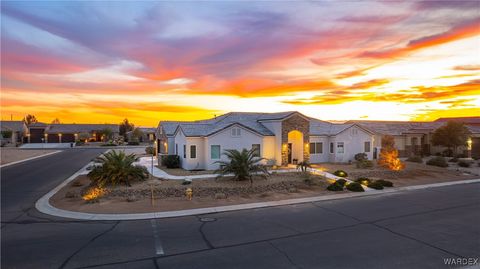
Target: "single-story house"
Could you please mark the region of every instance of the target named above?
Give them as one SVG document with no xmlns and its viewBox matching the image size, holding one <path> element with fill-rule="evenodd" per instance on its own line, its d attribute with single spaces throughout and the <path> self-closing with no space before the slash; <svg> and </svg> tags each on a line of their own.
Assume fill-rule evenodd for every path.
<svg viewBox="0 0 480 269">
<path fill-rule="evenodd" d="M 2 134 L 2 138 L 4 142 L 13 144 L 14 145 L 19 144 L 17 143 L 22 143 L 23 139 L 24 136 L 28 133 L 28 129 L 24 121 L 0 121 L 0 126 Z"/>
<path fill-rule="evenodd" d="M 140 130 L 142 134 L 138 139 L 139 139 L 139 142 L 154 142 L 156 138 L 156 130 L 158 129 L 151 127 L 137 127 L 136 129 Z M 127 136 L 128 141 L 131 141 L 133 139 L 133 135 L 134 131 L 130 131 L 126 133 L 126 138 Z"/>
<path fill-rule="evenodd" d="M 351 121 L 341 124 L 337 124 L 308 117 L 298 112 L 265 113 L 233 112 L 210 119 L 195 121 L 160 121 L 157 130 L 157 153 L 167 155 L 178 155 L 181 160 L 181 167 L 188 170 L 203 169 L 215 169 L 219 167 L 216 161 L 227 159 L 222 153 L 227 149 L 256 149 L 258 156 L 267 159 L 269 163 L 279 165 L 295 164 L 305 160 L 311 163 L 334 162 L 346 162 L 353 161 L 356 153 L 365 153 L 368 159 L 377 159 L 381 148 L 381 140 L 383 136 L 390 135 L 394 137 L 396 146 L 401 157 L 406 157 L 417 154 L 434 154 L 445 149 L 431 145 L 431 136 L 435 129 L 447 123 L 445 122 L 404 122 L 382 121 Z M 458 149 L 462 153 L 480 157 L 480 127 L 473 125 L 467 125 L 472 134 L 467 147 Z"/>
<path fill-rule="evenodd" d="M 355 123 L 336 124 L 308 117 L 298 112 L 290 111 L 291 112 L 267 113 L 255 113 L 233 112 L 212 119 L 188 122 L 170 121 L 161 121 L 157 129 L 157 149 L 160 154 L 176 155 L 180 156 L 182 168 L 189 170 L 202 169 L 215 169 L 219 166 L 214 162 L 227 159 L 222 153 L 226 149 L 256 149 L 258 156 L 266 159 L 269 163 L 279 165 L 295 164 L 304 161 L 313 163 L 330 162 L 347 162 L 353 160 L 356 153 L 366 153 L 369 159 L 373 158 L 373 146 L 375 142 L 375 134 L 369 130 Z"/>
<path fill-rule="evenodd" d="M 103 131 L 108 128 L 112 133 L 112 137 L 114 138 L 119 136 L 119 125 L 115 124 L 56 124 L 35 123 L 28 125 L 28 130 L 26 143 L 69 143 L 81 140 L 94 141 L 103 141 Z"/>
</svg>

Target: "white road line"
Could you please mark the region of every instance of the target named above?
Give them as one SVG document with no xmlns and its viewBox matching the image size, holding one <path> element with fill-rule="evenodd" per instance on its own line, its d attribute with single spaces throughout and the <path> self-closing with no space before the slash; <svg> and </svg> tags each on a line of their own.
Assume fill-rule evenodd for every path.
<svg viewBox="0 0 480 269">
<path fill-rule="evenodd" d="M 151 223 L 153 231 L 154 241 L 155 243 L 156 255 L 164 255 L 164 251 L 158 234 L 156 219 L 151 219 Z"/>
<path fill-rule="evenodd" d="M 8 163 L 1 165 L 0 164 L 0 168 L 3 168 L 12 165 L 28 161 L 44 157 L 55 154 L 61 152 L 62 152 L 62 150 L 59 150 L 52 152 L 37 156 L 36 156 L 29 158 L 21 160 Z"/>
</svg>

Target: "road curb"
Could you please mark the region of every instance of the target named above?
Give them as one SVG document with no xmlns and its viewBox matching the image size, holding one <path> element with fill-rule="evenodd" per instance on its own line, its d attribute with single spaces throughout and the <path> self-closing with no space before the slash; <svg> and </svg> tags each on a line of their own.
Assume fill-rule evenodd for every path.
<svg viewBox="0 0 480 269">
<path fill-rule="evenodd" d="M 32 160 L 38 159 L 44 157 L 55 154 L 62 152 L 62 150 L 58 150 L 53 152 L 52 152 L 37 156 L 21 160 L 13 162 L 0 165 L 0 168 L 2 168 L 17 164 Z"/>
<path fill-rule="evenodd" d="M 312 197 L 289 199 L 284 200 L 253 203 L 224 206 L 171 211 L 144 213 L 120 214 L 99 214 L 70 211 L 57 208 L 50 204 L 49 199 L 56 193 L 79 175 L 87 173 L 87 168 L 90 164 L 87 165 L 68 178 L 56 187 L 42 197 L 36 202 L 35 206 L 37 210 L 43 213 L 54 216 L 73 219 L 88 220 L 137 220 L 178 217 L 225 212 L 232 211 L 289 205 L 324 201 L 363 197 L 376 195 L 389 194 L 407 191 L 425 189 L 448 186 L 466 184 L 479 183 L 480 179 L 465 180 L 403 187 L 389 188 L 382 190 L 373 190 L 368 192 L 356 193 L 335 194 Z"/>
</svg>

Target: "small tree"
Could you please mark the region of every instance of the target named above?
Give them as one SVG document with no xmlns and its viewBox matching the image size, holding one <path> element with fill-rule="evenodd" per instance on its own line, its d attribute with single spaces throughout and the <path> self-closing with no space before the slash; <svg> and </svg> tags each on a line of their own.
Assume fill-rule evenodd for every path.
<svg viewBox="0 0 480 269">
<path fill-rule="evenodd" d="M 38 121 L 34 115 L 29 114 L 24 117 L 24 122 L 28 125 L 32 124 L 33 123 L 37 123 Z"/>
<path fill-rule="evenodd" d="M 467 145 L 467 141 L 470 134 L 470 132 L 466 126 L 462 122 L 449 121 L 446 125 L 440 127 L 435 130 L 432 136 L 432 144 L 436 146 L 443 146 L 447 147 L 449 151 L 453 149 L 454 154 L 456 154 L 456 151 L 459 146 L 463 146 Z"/>
<path fill-rule="evenodd" d="M 56 118 L 50 123 L 53 124 L 60 124 L 61 123 L 59 119 L 57 118 Z"/>
<path fill-rule="evenodd" d="M 143 132 L 138 128 L 135 128 L 132 132 L 131 136 L 132 140 L 137 142 L 141 140 L 139 139 L 143 136 Z"/>
<path fill-rule="evenodd" d="M 125 137 L 127 132 L 132 131 L 134 128 L 134 124 L 130 123 L 128 119 L 126 118 L 120 123 L 119 128 L 119 134 L 124 137 Z"/>
<path fill-rule="evenodd" d="M 389 135 L 387 135 L 382 137 L 381 144 L 382 146 L 379 157 L 378 164 L 391 170 L 398 171 L 398 170 L 402 170 L 405 166 L 405 164 L 401 162 L 398 158 L 398 151 L 395 147 L 394 137 Z"/>
<path fill-rule="evenodd" d="M 108 140 L 112 139 L 113 135 L 113 131 L 109 128 L 104 128 L 106 129 L 102 129 L 100 132 L 103 137 L 103 140 L 104 142 Z"/>
<path fill-rule="evenodd" d="M 218 178 L 228 174 L 232 174 L 234 175 L 233 179 L 241 181 L 242 180 L 250 179 L 251 184 L 253 184 L 253 175 L 258 174 L 263 177 L 265 177 L 269 174 L 266 166 L 259 162 L 265 158 L 255 157 L 256 149 L 252 149 L 250 150 L 244 149 L 240 151 L 233 149 L 227 149 L 223 154 L 230 160 L 226 161 L 216 161 L 215 163 L 219 164 L 220 168 L 213 173 L 219 174 Z"/>
</svg>

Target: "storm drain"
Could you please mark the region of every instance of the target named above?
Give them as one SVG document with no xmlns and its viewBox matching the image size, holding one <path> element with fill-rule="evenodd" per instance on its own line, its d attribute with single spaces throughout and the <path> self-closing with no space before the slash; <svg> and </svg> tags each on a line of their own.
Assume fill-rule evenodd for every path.
<svg viewBox="0 0 480 269">
<path fill-rule="evenodd" d="M 216 221 L 216 218 L 202 217 L 204 218 L 200 218 L 198 219 L 202 222 L 211 222 Z"/>
</svg>

